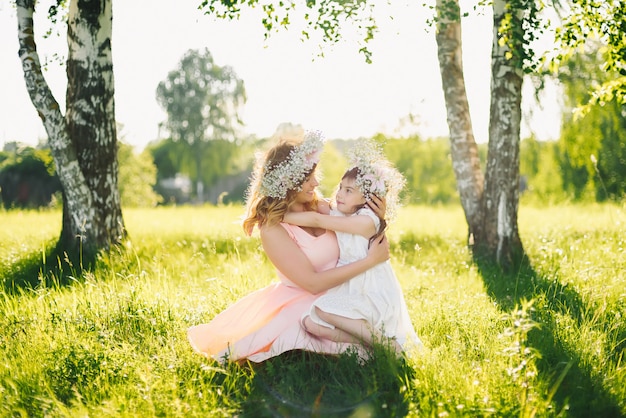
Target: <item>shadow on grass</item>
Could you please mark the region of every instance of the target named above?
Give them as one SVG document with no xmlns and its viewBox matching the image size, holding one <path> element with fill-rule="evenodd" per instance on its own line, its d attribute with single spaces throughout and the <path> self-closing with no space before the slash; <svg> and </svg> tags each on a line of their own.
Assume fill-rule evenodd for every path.
<svg viewBox="0 0 626 418">
<path fill-rule="evenodd" d="M 252 390 L 243 407 L 240 417 L 324 417 L 373 416 L 379 417 L 390 416 L 406 416 L 409 410 L 405 383 L 413 380 L 409 378 L 413 372 L 404 360 L 395 358 L 389 351 L 379 347 L 374 350 L 370 359 L 365 362 L 360 362 L 357 355 L 349 353 L 338 356 L 328 356 L 302 351 L 292 351 L 266 361 L 253 367 L 254 371 Z"/>
<path fill-rule="evenodd" d="M 66 286 L 76 281 L 81 275 L 84 270 L 88 270 L 92 268 L 96 259 L 96 254 L 86 254 L 80 251 L 69 251 L 62 248 L 58 243 L 51 241 L 42 251 L 32 252 L 10 264 L 0 269 L 0 280 L 6 293 L 14 294 L 24 289 L 32 289 L 42 286 Z"/>
<path fill-rule="evenodd" d="M 603 385 L 603 376 L 594 376 L 592 366 L 581 359 L 580 353 L 571 347 L 565 346 L 559 335 L 557 316 L 568 316 L 579 326 L 598 316 L 597 309 L 588 305 L 573 287 L 537 273 L 528 261 L 524 261 L 517 272 L 507 273 L 492 264 L 476 259 L 475 261 L 486 286 L 488 293 L 500 306 L 503 310 L 510 311 L 521 305 L 522 300 L 537 300 L 542 306 L 533 313 L 533 318 L 541 326 L 532 330 L 528 337 L 528 344 L 540 352 L 542 356 L 537 365 L 539 372 L 549 376 L 554 383 L 557 378 L 567 367 L 571 367 L 555 393 L 554 400 L 558 407 L 557 412 L 569 405 L 567 416 L 576 417 L 624 417 L 620 410 L 619 401 Z M 608 357 L 617 365 L 621 354 L 609 353 Z M 626 328 L 622 324 L 617 341 L 624 341 Z"/>
</svg>

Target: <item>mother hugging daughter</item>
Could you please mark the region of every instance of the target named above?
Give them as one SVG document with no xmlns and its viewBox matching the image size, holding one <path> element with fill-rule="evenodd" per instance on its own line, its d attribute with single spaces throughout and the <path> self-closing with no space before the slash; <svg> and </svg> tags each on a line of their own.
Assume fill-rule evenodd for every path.
<svg viewBox="0 0 626 418">
<path fill-rule="evenodd" d="M 259 228 L 262 247 L 277 271 L 279 282 L 247 295 L 216 316 L 211 322 L 194 326 L 188 329 L 188 340 L 197 352 L 221 361 L 262 361 L 290 350 L 304 350 L 335 355 L 351 348 L 364 353 L 364 348 L 376 340 L 387 339 L 398 352 L 405 346 L 421 346 L 410 322 L 401 290 L 388 264 L 389 248 L 379 225 L 384 225 L 385 201 L 376 196 L 385 195 L 394 188 L 384 184 L 386 180 L 398 181 L 397 172 L 378 154 L 373 154 L 378 161 L 367 161 L 389 170 L 372 179 L 371 165 L 354 165 L 351 190 L 363 195 L 353 201 L 345 198 L 351 179 L 343 178 L 337 197 L 337 214 L 356 214 L 348 217 L 328 216 L 331 211 L 329 202 L 320 198 L 316 190 L 318 183 L 315 173 L 324 143 L 321 131 L 307 131 L 303 138 L 282 138 L 257 161 L 248 193 L 245 219 L 243 225 L 246 234 L 251 235 L 255 225 Z M 341 264 L 337 236 L 332 230 L 341 231 Z M 393 204 L 398 195 L 394 190 L 388 199 Z"/>
</svg>

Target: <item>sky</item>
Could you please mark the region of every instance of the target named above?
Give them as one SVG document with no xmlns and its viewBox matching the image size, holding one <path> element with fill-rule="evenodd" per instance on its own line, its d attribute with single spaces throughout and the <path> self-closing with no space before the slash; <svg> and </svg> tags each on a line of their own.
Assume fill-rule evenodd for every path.
<svg viewBox="0 0 626 418">
<path fill-rule="evenodd" d="M 301 124 L 305 129 L 323 129 L 328 139 L 368 137 L 380 132 L 390 135 L 403 135 L 417 133 L 426 138 L 447 135 L 446 112 L 438 64 L 434 31 L 425 24 L 430 12 L 417 2 L 395 0 L 391 6 L 382 0 L 376 7 L 379 30 L 370 46 L 374 62 L 368 65 L 359 50 L 355 35 L 349 28 L 343 41 L 334 45 L 322 45 L 323 57 L 319 56 L 320 42 L 314 38 L 303 43 L 298 26 L 273 34 L 265 41 L 259 10 L 248 10 L 239 21 L 224 21 L 203 14 L 197 7 L 201 0 L 114 0 L 113 5 L 113 53 L 116 117 L 122 128 L 119 133 L 121 140 L 140 149 L 163 136 L 158 124 L 166 120 L 166 114 L 156 101 L 156 87 L 177 65 L 188 49 L 208 49 L 219 66 L 229 65 L 244 82 L 248 98 L 242 112 L 245 133 L 259 137 L 270 137 L 281 123 Z M 16 14 L 11 2 L 3 1 L 0 7 L 0 149 L 6 142 L 16 141 L 34 145 L 47 135 L 28 96 L 18 55 Z M 491 33 L 491 16 L 487 10 L 463 20 L 463 38 L 465 78 L 475 136 L 478 142 L 487 142 L 488 136 Z M 35 20 L 36 39 L 41 61 L 49 63 L 44 74 L 56 98 L 64 109 L 66 81 L 63 62 L 67 52 L 65 32 L 43 38 L 42 34 L 51 27 L 45 17 L 51 0 L 39 0 Z M 549 89 L 539 105 L 525 99 L 523 105 L 522 138 L 532 132 L 540 139 L 558 138 L 560 120 L 556 89 Z M 409 114 L 414 116 L 412 123 L 407 123 Z M 525 98 L 532 95 L 527 87 Z"/>
</svg>

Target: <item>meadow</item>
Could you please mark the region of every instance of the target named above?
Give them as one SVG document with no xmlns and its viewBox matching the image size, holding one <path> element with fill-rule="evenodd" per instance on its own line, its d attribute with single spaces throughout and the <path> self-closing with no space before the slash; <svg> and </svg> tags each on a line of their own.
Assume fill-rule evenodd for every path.
<svg viewBox="0 0 626 418">
<path fill-rule="evenodd" d="M 256 365 L 220 364 L 193 353 L 186 339 L 186 327 L 207 321 L 242 296 L 275 281 L 274 271 L 261 250 L 257 234 L 246 238 L 239 225 L 242 206 L 128 209 L 123 212 L 130 240 L 98 258 L 93 268 L 83 269 L 48 256 L 60 231 L 60 211 L 1 211 L 0 216 L 0 400 L 0 417 L 275 417 L 279 416 L 360 417 L 618 417 L 626 415 L 626 208 L 623 204 L 541 206 L 521 205 L 518 225 L 529 263 L 511 274 L 474 262 L 465 243 L 466 226 L 461 207 L 405 206 L 389 232 L 393 266 L 402 286 L 416 331 L 427 347 L 425 351 L 399 360 L 380 347 L 374 348 L 371 359 L 364 363 L 352 355 L 332 357 L 296 352 Z"/>
</svg>

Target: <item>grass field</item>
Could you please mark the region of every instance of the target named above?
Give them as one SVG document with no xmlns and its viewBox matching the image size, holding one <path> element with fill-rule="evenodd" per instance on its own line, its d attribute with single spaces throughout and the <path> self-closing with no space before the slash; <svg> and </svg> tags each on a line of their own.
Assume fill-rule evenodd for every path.
<svg viewBox="0 0 626 418">
<path fill-rule="evenodd" d="M 242 211 L 240 206 L 125 210 L 124 216 L 130 239 L 126 245 L 100 257 L 93 269 L 81 272 L 47 256 L 60 230 L 61 212 L 0 211 L 0 373 L 0 417 L 193 417 L 266 416 L 373 417 L 377 416 L 618 417 L 626 415 L 626 207 L 614 205 L 566 206 L 543 208 L 521 206 L 518 225 L 531 266 L 506 275 L 491 267 L 474 265 L 463 240 L 467 230 L 460 207 L 406 207 L 389 231 L 394 269 L 402 285 L 415 328 L 428 349 L 424 353 L 399 361 L 377 347 L 370 362 L 361 365 L 354 356 L 327 357 L 295 352 L 255 366 L 219 365 L 193 353 L 184 334 L 188 326 L 207 321 L 240 297 L 275 280 L 274 272 L 261 250 L 257 236 L 246 238 L 237 223 Z"/>
</svg>

